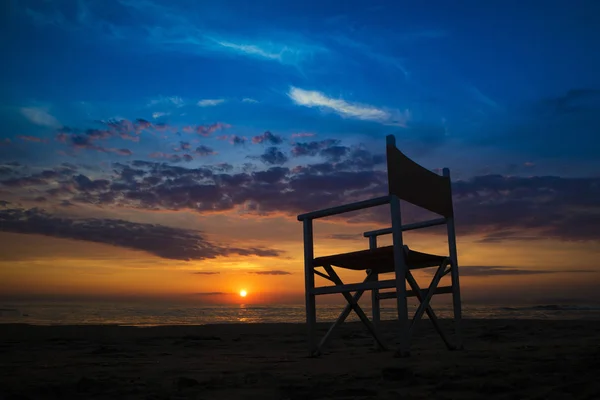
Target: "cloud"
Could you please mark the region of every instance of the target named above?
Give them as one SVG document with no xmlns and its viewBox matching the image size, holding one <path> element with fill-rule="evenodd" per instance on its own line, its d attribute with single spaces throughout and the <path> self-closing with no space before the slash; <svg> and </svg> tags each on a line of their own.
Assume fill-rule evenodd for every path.
<svg viewBox="0 0 600 400">
<path fill-rule="evenodd" d="M 288 161 L 287 156 L 280 151 L 277 147 L 270 147 L 266 149 L 264 154 L 259 157 L 265 164 L 272 165 L 279 165 L 283 164 Z"/>
<path fill-rule="evenodd" d="M 251 274 L 264 275 L 291 275 L 292 273 L 287 271 L 277 270 L 271 270 L 267 271 L 253 271 L 247 272 Z"/>
<path fill-rule="evenodd" d="M 246 143 L 247 142 L 247 138 L 236 135 L 222 135 L 217 137 L 218 140 L 226 140 L 230 143 L 234 145 L 242 145 Z"/>
<path fill-rule="evenodd" d="M 63 143 L 76 150 L 84 149 L 107 153 L 114 153 L 120 155 L 128 156 L 132 154 L 131 150 L 124 148 L 110 148 L 99 144 L 98 142 L 116 138 L 138 142 L 142 133 L 147 132 L 154 134 L 168 132 L 179 132 L 179 126 L 163 123 L 152 123 L 143 119 L 136 119 L 134 122 L 126 119 L 112 119 L 114 120 L 96 121 L 100 128 L 79 129 L 68 127 L 62 127 L 56 131 L 56 141 Z M 229 128 L 230 125 L 223 123 L 218 122 L 208 125 L 190 125 L 184 126 L 180 129 L 186 133 L 194 133 L 202 136 L 207 137 L 216 131 Z M 173 156 L 175 160 L 179 160 L 190 161 L 192 156 L 190 155 Z M 162 157 L 167 158 L 172 157 L 163 153 L 154 153 L 153 157 Z"/>
<path fill-rule="evenodd" d="M 167 105 L 174 106 L 178 108 L 185 106 L 185 102 L 181 97 L 177 96 L 158 96 L 158 97 L 151 100 L 149 102 L 147 106 L 152 107 L 158 105 Z"/>
<path fill-rule="evenodd" d="M 202 136 L 209 136 L 216 131 L 231 128 L 231 125 L 219 122 L 208 125 L 185 126 L 181 129 L 187 133 L 195 133 Z"/>
<path fill-rule="evenodd" d="M 16 136 L 21 140 L 25 141 L 39 143 L 45 143 L 48 141 L 47 139 L 34 136 L 20 135 Z"/>
<path fill-rule="evenodd" d="M 220 274 L 220 272 L 210 271 L 193 271 L 195 272 L 191 272 L 191 274 L 196 275 L 216 275 Z"/>
<path fill-rule="evenodd" d="M 94 190 L 74 171 L 38 173 L 6 165 L 10 170 L 0 184 L 16 195 L 45 197 L 54 204 L 65 201 L 102 207 L 124 207 L 148 210 L 188 210 L 202 214 L 237 210 L 256 215 L 281 214 L 291 216 L 310 211 L 387 194 L 387 173 L 378 167 L 386 162 L 384 154 L 374 154 L 360 146 L 344 146 L 338 141 L 296 143 L 291 155 L 319 155 L 323 149 L 342 147 L 346 150 L 333 150 L 321 160 L 298 165 L 298 158 L 291 169 L 280 166 L 288 157 L 274 145 L 255 159 L 267 165 L 249 165 L 237 170 L 228 164 L 190 168 L 166 163 L 138 160 L 125 163 L 113 163 L 108 173 L 95 176 Z M 466 235 L 490 243 L 519 240 L 534 240 L 539 237 L 549 240 L 570 241 L 600 241 L 600 177 L 566 178 L 547 176 L 520 177 L 497 175 L 483 175 L 453 182 L 454 204 L 458 236 Z M 389 213 L 373 209 L 349 218 L 350 223 L 389 224 Z M 403 215 L 408 223 L 430 216 L 410 207 Z M 431 230 L 432 234 L 444 234 L 440 231 Z"/>
<path fill-rule="evenodd" d="M 327 237 L 327 238 L 337 240 L 347 240 L 352 241 L 361 240 L 365 241 L 368 240 L 363 237 L 362 233 L 358 233 L 354 234 L 332 234 Z"/>
<path fill-rule="evenodd" d="M 291 149 L 291 153 L 294 157 L 307 156 L 315 156 L 319 154 L 323 150 L 332 146 L 338 145 L 342 141 L 334 139 L 327 139 L 320 141 L 302 142 L 298 142 L 293 145 Z"/>
<path fill-rule="evenodd" d="M 215 296 L 226 295 L 229 293 L 221 292 L 197 292 L 199 293 L 195 293 L 192 295 L 201 296 Z"/>
<path fill-rule="evenodd" d="M 209 147 L 204 145 L 201 145 L 196 148 L 195 153 L 201 156 L 205 156 L 217 154 L 213 149 Z"/>
<path fill-rule="evenodd" d="M 596 270 L 589 270 L 571 269 L 558 271 L 556 270 L 547 270 L 527 269 L 511 267 L 495 266 L 459 266 L 459 275 L 464 276 L 491 277 L 496 276 L 508 276 L 531 275 L 551 274 L 560 273 L 596 273 L 600 271 Z M 435 272 L 429 269 L 428 273 L 433 273 Z"/>
<path fill-rule="evenodd" d="M 317 107 L 323 110 L 327 110 L 332 111 L 343 117 L 400 125 L 404 127 L 411 116 L 407 109 L 405 112 L 393 114 L 380 108 L 373 106 L 356 103 L 350 103 L 342 99 L 336 99 L 328 97 L 322 93 L 317 91 L 301 89 L 291 86 L 288 95 L 295 104 L 311 108 Z"/>
<path fill-rule="evenodd" d="M 154 152 L 149 154 L 150 159 L 151 158 L 164 158 L 168 160 L 173 163 L 178 163 L 183 161 L 186 162 L 190 162 L 194 159 L 191 155 L 187 154 L 180 155 L 178 154 L 172 154 L 161 152 Z"/>
<path fill-rule="evenodd" d="M 198 100 L 197 105 L 200 107 L 205 107 L 216 106 L 225 102 L 225 100 L 223 99 L 204 99 L 199 101 Z"/>
<path fill-rule="evenodd" d="M 273 145 L 277 145 L 282 144 L 283 140 L 280 136 L 272 134 L 270 131 L 265 131 L 262 135 L 254 136 L 252 139 L 252 143 L 257 144 L 265 143 L 269 143 Z"/>
<path fill-rule="evenodd" d="M 300 132 L 298 133 L 294 133 L 290 136 L 293 138 L 306 137 L 311 137 L 315 136 L 315 133 L 305 132 Z"/>
<path fill-rule="evenodd" d="M 244 98 L 243 97 L 242 102 L 247 103 L 259 103 L 258 101 L 252 98 Z"/>
<path fill-rule="evenodd" d="M 156 119 L 160 118 L 161 117 L 169 115 L 171 113 L 165 112 L 154 112 L 152 115 L 153 118 Z"/>
<path fill-rule="evenodd" d="M 477 87 L 473 86 L 472 85 L 469 89 L 469 90 L 476 100 L 490 107 L 495 109 L 499 107 L 498 103 L 482 93 Z"/>
<path fill-rule="evenodd" d="M 61 126 L 58 120 L 53 116 L 49 114 L 47 110 L 41 108 L 35 107 L 26 107 L 20 109 L 21 113 L 31 122 L 37 125 L 49 127 L 54 128 Z"/>
<path fill-rule="evenodd" d="M 210 259 L 235 255 L 251 255 L 269 257 L 277 257 L 282 254 L 279 250 L 263 248 L 239 248 L 219 245 L 205 239 L 200 232 L 154 224 L 135 223 L 123 220 L 90 218 L 91 219 L 73 219 L 54 216 L 41 209 L 6 209 L 0 210 L 0 230 L 6 232 L 43 235 L 53 237 L 102 243 L 125 248 L 144 251 L 162 258 L 185 261 Z"/>
<path fill-rule="evenodd" d="M 545 108 L 557 114 L 567 114 L 576 112 L 592 110 L 600 108 L 600 90 L 587 88 L 570 90 L 564 95 L 542 101 L 541 105 Z"/>
<path fill-rule="evenodd" d="M 232 39 L 217 39 L 207 35 L 203 37 L 205 48 L 214 51 L 223 51 L 242 56 L 269 61 L 273 61 L 285 65 L 289 65 L 298 67 L 305 62 L 313 58 L 315 53 L 322 53 L 327 51 L 324 47 L 308 43 L 304 40 L 296 40 L 288 37 L 285 43 L 278 43 L 270 40 L 264 41 L 256 38 L 251 41 L 245 37 L 243 41 Z M 274 37 L 284 35 L 286 33 L 278 32 L 274 32 L 271 36 Z"/>
</svg>

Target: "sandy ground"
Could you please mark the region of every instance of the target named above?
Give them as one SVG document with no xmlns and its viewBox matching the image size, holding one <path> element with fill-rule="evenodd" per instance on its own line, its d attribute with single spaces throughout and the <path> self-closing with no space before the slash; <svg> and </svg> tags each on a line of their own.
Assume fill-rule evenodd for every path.
<svg viewBox="0 0 600 400">
<path fill-rule="evenodd" d="M 546 321 L 478 320 L 464 321 L 465 351 L 447 351 L 428 320 L 420 322 L 414 339 L 411 358 L 397 359 L 392 351 L 378 352 L 373 349 L 373 342 L 361 325 L 347 322 L 339 331 L 323 357 L 307 358 L 304 326 L 292 324 L 220 325 L 140 328 L 111 326 L 56 326 L 0 325 L 0 399 L 299 399 L 600 399 L 600 321 Z M 395 323 L 384 323 L 385 336 L 391 343 Z"/>
</svg>

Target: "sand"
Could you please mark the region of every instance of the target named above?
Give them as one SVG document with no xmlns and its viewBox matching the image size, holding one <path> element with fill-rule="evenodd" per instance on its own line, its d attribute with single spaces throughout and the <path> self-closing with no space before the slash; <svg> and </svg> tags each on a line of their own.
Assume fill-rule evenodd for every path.
<svg viewBox="0 0 600 400">
<path fill-rule="evenodd" d="M 325 355 L 319 358 L 308 358 L 305 346 L 305 327 L 298 324 L 266 324 L 156 327 L 148 328 L 109 326 L 58 326 L 0 325 L 0 399 L 299 399 L 600 399 L 600 321 L 464 320 L 465 351 L 447 351 L 428 320 L 420 321 L 414 340 L 411 358 L 397 359 L 392 351 L 378 352 L 373 349 L 373 342 L 361 325 L 347 322 L 339 331 Z M 388 342 L 392 342 L 394 322 L 385 322 L 383 328 Z"/>
</svg>

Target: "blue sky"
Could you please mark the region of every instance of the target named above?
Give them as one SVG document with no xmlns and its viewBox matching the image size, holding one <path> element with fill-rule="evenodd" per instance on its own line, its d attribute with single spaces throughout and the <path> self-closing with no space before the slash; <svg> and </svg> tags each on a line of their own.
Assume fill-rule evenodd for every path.
<svg viewBox="0 0 600 400">
<path fill-rule="evenodd" d="M 42 207 L 50 214 L 36 214 L 42 221 L 58 214 L 72 218 L 95 214 L 123 218 L 123 209 L 146 212 L 138 221 L 158 221 L 157 211 L 191 212 L 203 218 L 224 210 L 287 216 L 357 198 L 380 194 L 385 135 L 395 134 L 400 149 L 430 170 L 450 166 L 456 185 L 458 218 L 466 232 L 478 232 L 486 242 L 529 240 L 542 232 L 558 241 L 598 241 L 600 170 L 600 3 L 593 1 L 368 1 L 250 1 L 75 0 L 71 1 L 5 1 L 0 22 L 2 50 L 0 108 L 0 199 L 7 213 Z M 10 232 L 42 233 L 40 226 L 4 226 Z M 542 224 L 545 213 L 554 213 L 554 220 Z M 311 193 L 306 200 L 292 194 Z M 211 253 L 230 254 L 223 249 Z"/>
<path fill-rule="evenodd" d="M 149 121 L 175 124 L 223 122 L 232 125 L 239 136 L 259 134 L 267 130 L 288 134 L 305 131 L 332 138 L 380 143 L 384 134 L 397 133 L 401 147 L 410 154 L 443 145 L 464 157 L 481 151 L 512 163 L 572 163 L 583 174 L 600 146 L 597 138 L 598 122 L 593 112 L 599 106 L 600 35 L 597 27 L 599 6 L 594 2 L 517 2 L 461 2 L 459 7 L 440 2 L 419 5 L 403 2 L 276 2 L 88 1 L 76 1 L 18 1 L 10 4 L 4 51 L 12 55 L 2 67 L 3 103 L 2 117 L 9 123 L 1 135 L 9 137 L 17 132 L 51 135 L 48 122 L 36 122 L 18 109 L 30 108 L 49 114 L 53 124 L 89 128 L 95 120 L 144 118 Z M 159 151 L 160 144 L 141 140 L 134 153 Z M 558 173 L 557 166 L 548 165 L 549 173 Z"/>
</svg>

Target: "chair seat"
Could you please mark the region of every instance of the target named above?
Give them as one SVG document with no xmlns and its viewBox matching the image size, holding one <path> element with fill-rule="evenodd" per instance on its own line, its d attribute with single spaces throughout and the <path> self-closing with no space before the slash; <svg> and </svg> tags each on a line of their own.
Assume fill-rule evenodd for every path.
<svg viewBox="0 0 600 400">
<path fill-rule="evenodd" d="M 315 267 L 327 265 L 354 270 L 365 270 L 370 269 L 379 273 L 386 273 L 394 271 L 394 253 L 393 246 L 386 246 L 374 249 L 370 249 L 339 254 L 315 258 L 313 265 Z M 439 266 L 447 257 L 414 251 L 409 249 L 408 246 L 404 246 L 405 256 L 409 269 L 416 269 Z"/>
</svg>

